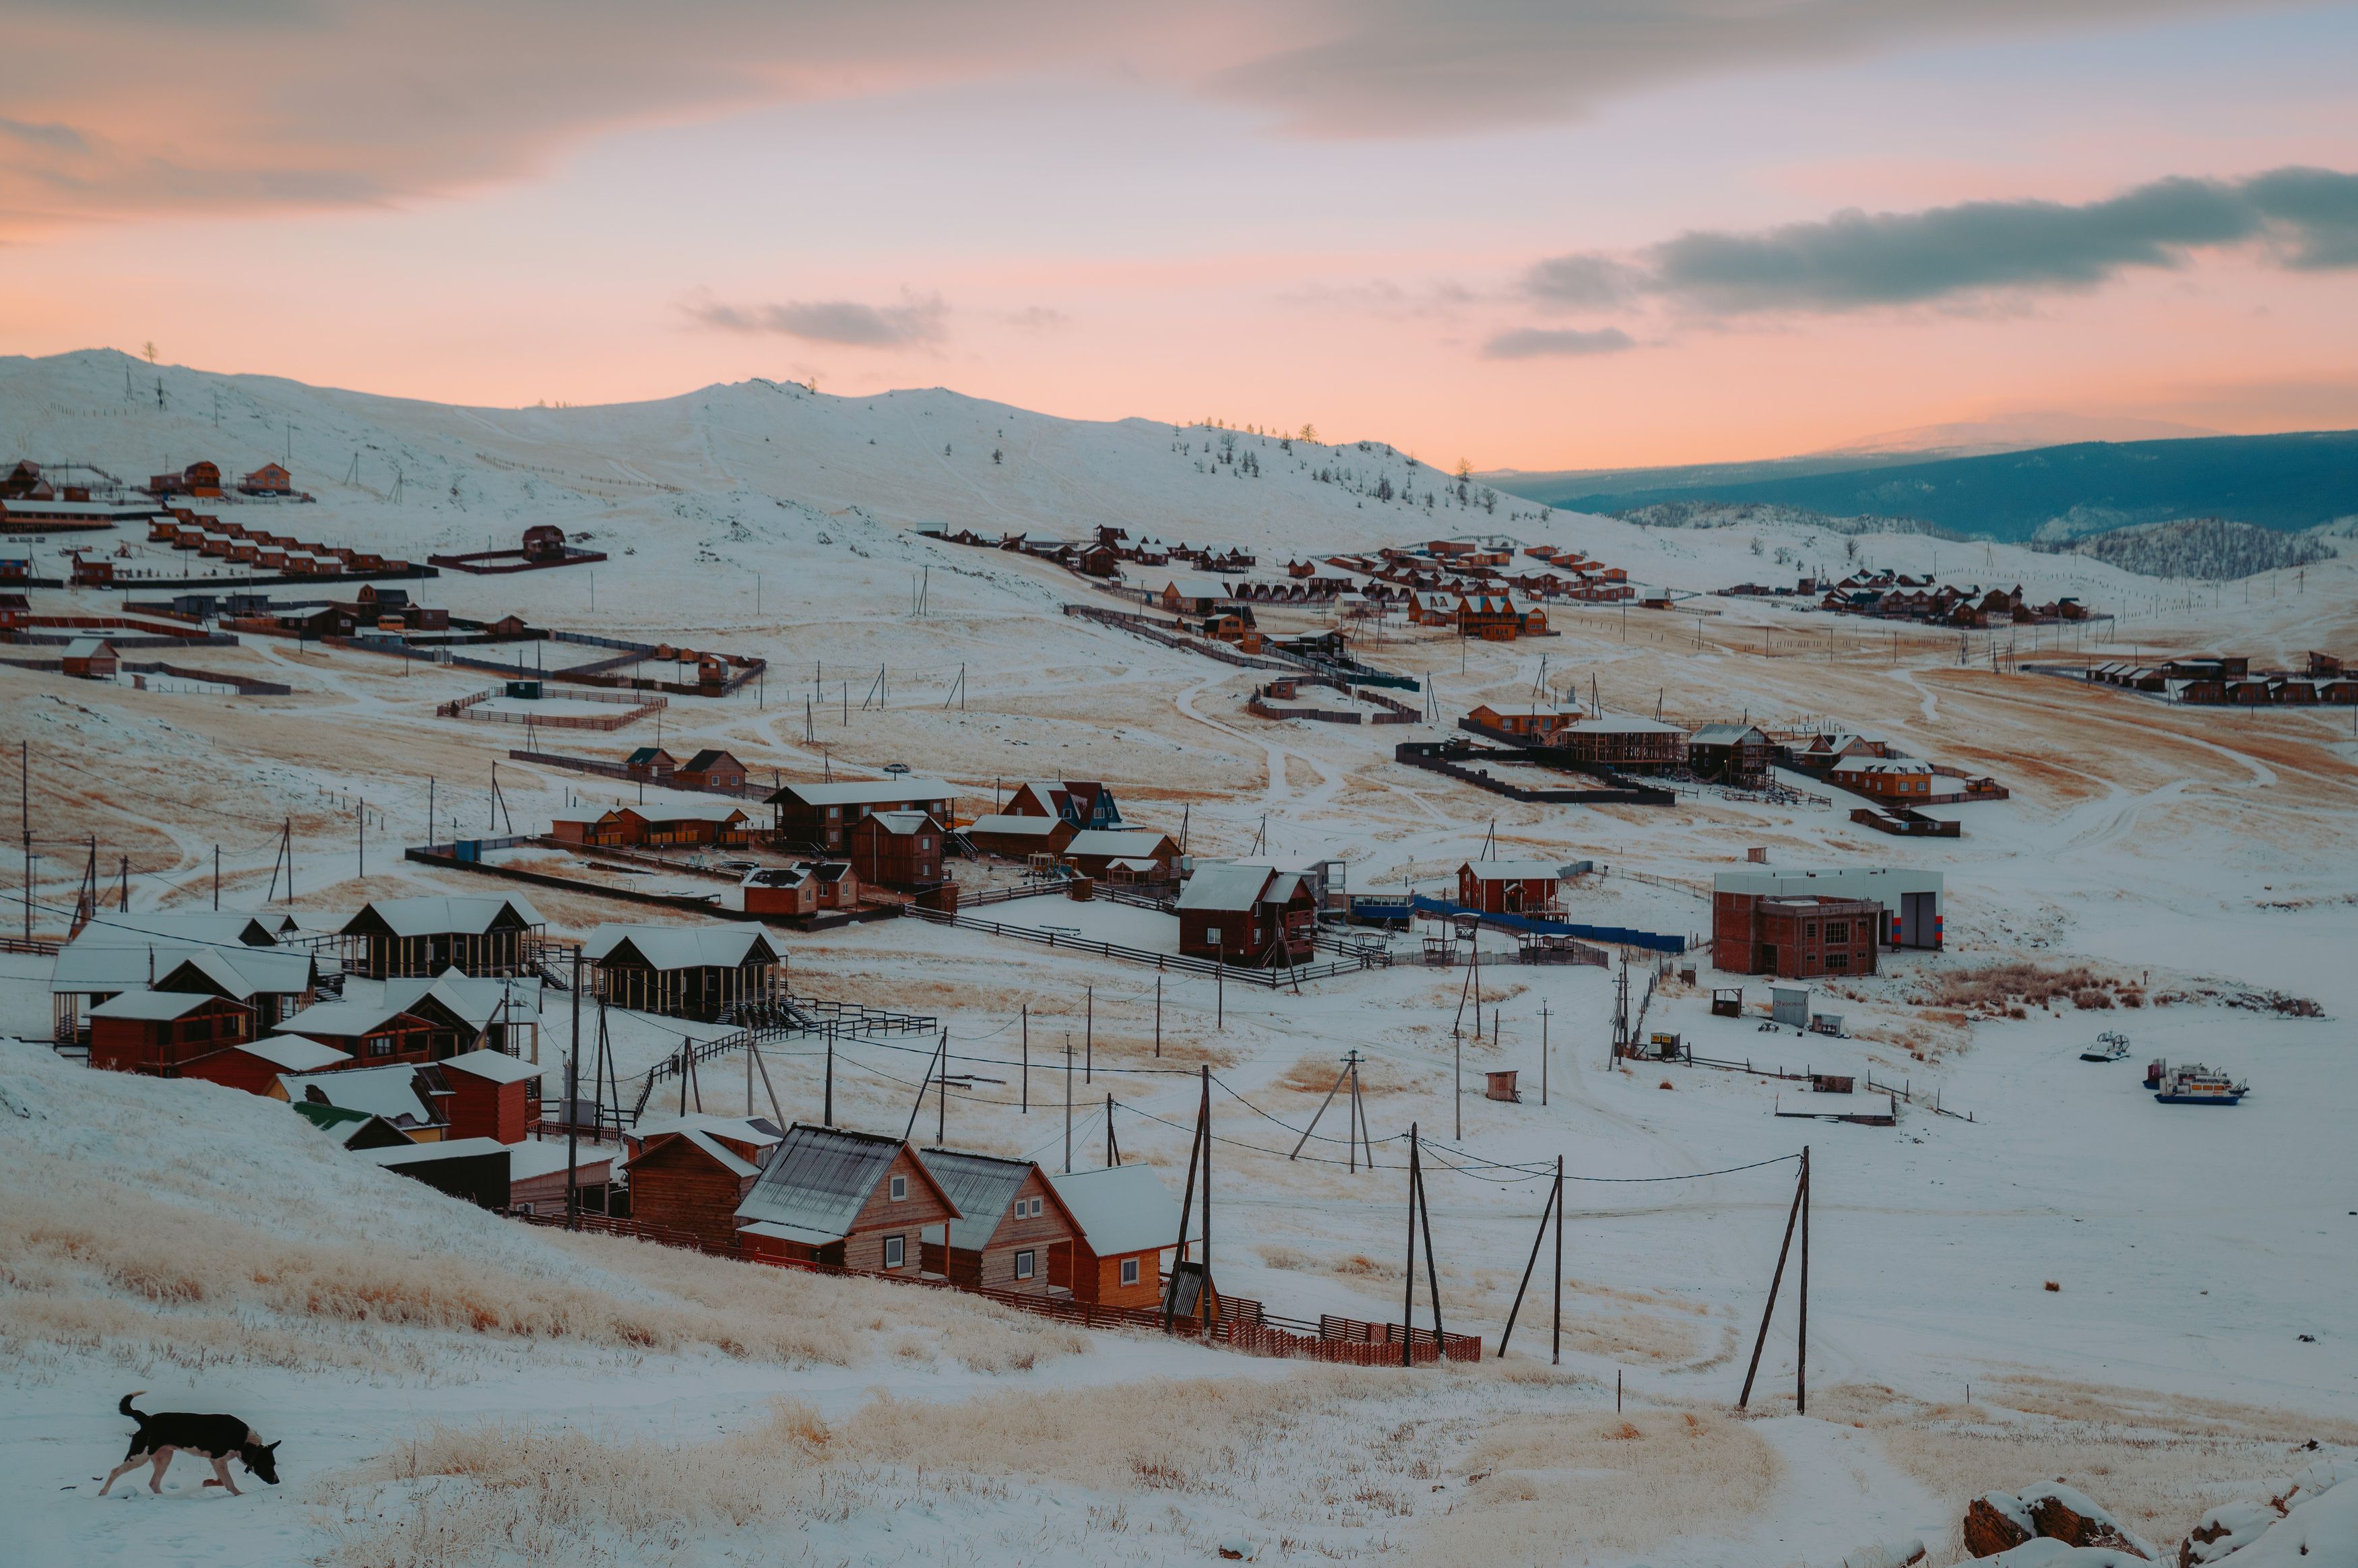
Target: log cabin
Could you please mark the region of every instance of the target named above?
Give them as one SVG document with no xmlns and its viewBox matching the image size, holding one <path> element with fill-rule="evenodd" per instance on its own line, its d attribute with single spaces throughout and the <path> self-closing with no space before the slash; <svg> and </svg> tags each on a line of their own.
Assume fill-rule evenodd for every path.
<svg viewBox="0 0 2358 1568">
<path fill-rule="evenodd" d="M 1073 823 L 1059 816 L 1041 814 L 998 814 L 979 817 L 962 830 L 968 842 L 979 853 L 1022 860 L 1035 854 L 1059 855 L 1078 831 Z"/>
<path fill-rule="evenodd" d="M 351 1065 L 352 1059 L 347 1054 L 320 1043 L 291 1034 L 273 1034 L 241 1042 L 187 1063 L 177 1076 L 205 1080 L 258 1095 L 266 1095 L 280 1075 L 330 1072 Z"/>
<path fill-rule="evenodd" d="M 1035 1162 L 934 1148 L 921 1152 L 921 1160 L 958 1208 L 959 1217 L 923 1230 L 922 1268 L 961 1288 L 1048 1295 L 1051 1254 L 1061 1248 L 1068 1252 L 1077 1234 L 1076 1222 Z"/>
<path fill-rule="evenodd" d="M 941 780 L 902 775 L 883 780 L 786 784 L 766 798 L 773 809 L 773 839 L 781 849 L 805 849 L 838 855 L 848 846 L 848 828 L 865 816 L 882 811 L 920 811 L 942 824 L 951 820 L 955 796 L 951 787 Z"/>
<path fill-rule="evenodd" d="M 924 1228 L 962 1217 L 957 1206 L 905 1140 L 797 1122 L 786 1135 L 736 1211 L 738 1240 L 747 1256 L 766 1260 L 805 1262 L 860 1271 L 920 1274 Z"/>
<path fill-rule="evenodd" d="M 1133 873 L 1141 866 L 1151 867 L 1151 872 L 1132 879 L 1167 883 L 1174 879 L 1179 855 L 1177 845 L 1168 835 L 1149 829 L 1092 829 L 1075 834 L 1063 851 L 1076 870 L 1092 878 L 1104 878 L 1115 860 L 1131 862 Z"/>
<path fill-rule="evenodd" d="M 491 1048 L 464 1052 L 439 1064 L 449 1094 L 445 1109 L 451 1138 L 489 1138 L 504 1145 L 522 1142 L 533 1115 L 536 1084 L 545 1072 L 542 1067 Z"/>
<path fill-rule="evenodd" d="M 1059 817 L 1078 829 L 1115 828 L 1123 825 L 1118 806 L 1109 786 L 1099 781 L 1027 781 L 1019 784 L 1000 810 L 1004 816 Z"/>
<path fill-rule="evenodd" d="M 724 750 L 705 749 L 698 752 L 676 770 L 676 777 L 681 784 L 719 791 L 735 792 L 742 789 L 748 781 L 744 764 Z"/>
<path fill-rule="evenodd" d="M 628 1141 L 627 1177 L 632 1218 L 690 1234 L 710 1249 L 726 1249 L 735 1245 L 738 1210 L 782 1141 L 782 1134 L 765 1119 L 732 1119 L 698 1114 L 645 1123 Z"/>
<path fill-rule="evenodd" d="M 1176 1245 L 1181 1221 L 1179 1205 L 1150 1166 L 1131 1164 L 1050 1176 L 1048 1180 L 1075 1222 L 1076 1235 L 1069 1247 L 1050 1252 L 1050 1287 L 1068 1289 L 1076 1301 L 1105 1305 L 1152 1309 L 1160 1303 L 1163 1255 Z"/>
<path fill-rule="evenodd" d="M 61 671 L 67 676 L 97 680 L 113 680 L 119 667 L 119 656 L 112 643 L 102 638 L 78 638 L 67 644 L 61 655 Z"/>
<path fill-rule="evenodd" d="M 763 1007 L 780 999 L 784 987 L 779 951 L 758 925 L 678 925 L 608 924 L 596 928 L 584 946 L 584 956 L 593 967 L 593 992 L 613 1006 L 711 1022 L 738 1007 Z"/>
<path fill-rule="evenodd" d="M 468 976 L 532 973 L 539 958 L 545 922 L 525 899 L 512 896 L 419 896 L 371 902 L 341 927 L 346 968 L 372 979 L 438 974 L 454 967 Z"/>
<path fill-rule="evenodd" d="M 1312 954 L 1315 900 L 1305 875 L 1280 871 L 1269 866 L 1218 863 L 1200 866 L 1188 880 L 1178 902 L 1180 953 L 1234 965 L 1256 967 L 1305 963 Z"/>
</svg>

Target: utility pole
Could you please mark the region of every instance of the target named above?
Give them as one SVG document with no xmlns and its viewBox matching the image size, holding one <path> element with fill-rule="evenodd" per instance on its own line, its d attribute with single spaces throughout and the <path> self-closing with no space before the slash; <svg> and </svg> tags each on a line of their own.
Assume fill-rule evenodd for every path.
<svg viewBox="0 0 2358 1568">
<path fill-rule="evenodd" d="M 1064 1173 L 1069 1174 L 1072 1169 L 1071 1160 L 1073 1123 L 1073 1085 L 1072 1075 L 1073 1054 L 1068 1031 L 1065 1036 L 1065 1119 L 1064 1141 Z"/>
<path fill-rule="evenodd" d="M 32 834 L 30 827 L 29 803 L 29 741 L 20 741 L 20 816 L 24 858 L 24 936 L 28 945 L 31 941 L 34 901 Z M 126 385 L 128 385 L 128 370 L 126 364 Z"/>
<path fill-rule="evenodd" d="M 823 1124 L 831 1128 L 834 1124 L 833 1107 L 833 1089 L 836 1027 L 834 1020 L 828 1020 L 825 1029 L 826 1054 Z"/>
<path fill-rule="evenodd" d="M 574 953 L 571 994 L 571 1045 L 568 1059 L 565 1106 L 568 1142 L 567 1224 L 568 1229 L 579 1229 L 579 1204 L 578 1159 L 578 1072 L 580 1035 L 580 1000 L 582 982 L 582 949 L 577 945 Z"/>
<path fill-rule="evenodd" d="M 1155 985 L 1154 1057 L 1159 1060 L 1161 1054 L 1163 976 L 1158 970 Z"/>
<path fill-rule="evenodd" d="M 1028 1050 L 1028 1002 L 1022 1004 L 1022 1065 L 1020 1112 L 1028 1116 L 1029 1054 Z"/>
<path fill-rule="evenodd" d="M 1093 983 L 1086 989 L 1085 1015 L 1084 1084 L 1093 1083 Z"/>
<path fill-rule="evenodd" d="M 1543 1000 L 1541 1014 L 1542 1024 L 1541 1051 L 1541 1071 L 1542 1108 L 1546 1107 L 1548 1099 L 1549 1063 L 1548 1031 L 1549 1005 Z"/>
</svg>

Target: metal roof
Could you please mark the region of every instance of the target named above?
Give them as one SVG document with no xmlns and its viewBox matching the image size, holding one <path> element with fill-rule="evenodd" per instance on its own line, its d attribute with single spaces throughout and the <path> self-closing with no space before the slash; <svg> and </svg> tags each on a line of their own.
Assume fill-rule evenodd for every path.
<svg viewBox="0 0 2358 1568">
<path fill-rule="evenodd" d="M 605 963 L 618 954 L 634 955 L 658 972 L 704 968 L 737 968 L 754 962 L 775 962 L 779 955 L 760 928 L 742 925 L 686 926 L 611 924 L 598 926 L 584 946 L 584 957 L 593 963 Z"/>
<path fill-rule="evenodd" d="M 511 1147 L 490 1137 L 478 1137 L 353 1151 L 358 1157 L 384 1168 L 394 1168 L 491 1155 L 507 1156 Z"/>
<path fill-rule="evenodd" d="M 963 830 L 969 834 L 977 833 L 1013 837 L 1052 837 L 1058 828 L 1071 826 L 1063 817 L 1053 816 L 993 814 L 976 818 Z"/>
<path fill-rule="evenodd" d="M 427 1087 L 433 1081 L 416 1065 L 396 1064 L 381 1066 L 347 1068 L 315 1074 L 282 1074 L 278 1081 L 292 1103 L 312 1102 L 316 1089 L 318 1102 L 380 1116 L 399 1127 L 406 1118 L 411 1126 L 435 1125 L 443 1120 Z"/>
<path fill-rule="evenodd" d="M 918 1159 L 948 1194 L 962 1217 L 949 1225 L 948 1245 L 963 1250 L 978 1250 L 986 1246 L 1004 1217 L 1019 1189 L 1037 1166 L 1032 1162 L 939 1149 L 920 1150 Z"/>
<path fill-rule="evenodd" d="M 215 911 L 175 912 L 109 913 L 93 919 L 74 939 L 67 950 L 109 946 L 146 948 L 150 946 L 240 946 L 264 947 L 274 946 L 279 934 L 297 928 L 293 916 L 249 912 Z"/>
<path fill-rule="evenodd" d="M 460 1071 L 502 1085 L 539 1079 L 547 1069 L 497 1050 L 485 1048 L 464 1053 L 447 1059 L 438 1065 L 446 1071 Z"/>
<path fill-rule="evenodd" d="M 1268 866 L 1206 865 L 1196 870 L 1181 892 L 1177 908 L 1243 913 L 1254 908 L 1274 873 Z"/>
<path fill-rule="evenodd" d="M 286 1072 L 297 1073 L 322 1071 L 352 1059 L 348 1054 L 317 1041 L 296 1035 L 279 1034 L 241 1043 L 235 1047 Z"/>
<path fill-rule="evenodd" d="M 1565 874 L 1564 868 L 1557 863 L 1535 860 L 1468 860 L 1466 864 L 1479 881 L 1556 881 Z"/>
<path fill-rule="evenodd" d="M 1048 1177 L 1049 1183 L 1073 1217 L 1091 1251 L 1101 1257 L 1175 1246 L 1180 1226 L 1180 1206 L 1150 1165 L 1130 1164 Z"/>
<path fill-rule="evenodd" d="M 905 1144 L 903 1140 L 798 1123 L 788 1130 L 754 1187 L 736 1211 L 740 1219 L 784 1226 L 825 1241 L 843 1238 Z"/>
<path fill-rule="evenodd" d="M 54 994 L 81 994 L 148 989 L 152 981 L 161 981 L 181 967 L 191 963 L 235 999 L 244 1001 L 256 993 L 297 994 L 313 986 L 313 958 L 307 952 L 232 946 L 192 946 L 160 941 L 152 946 L 87 945 L 79 940 L 61 950 L 54 963 L 49 989 Z"/>
<path fill-rule="evenodd" d="M 1138 829 L 1085 829 L 1075 835 L 1064 852 L 1069 855 L 1133 856 L 1152 859 L 1157 851 L 1170 845 L 1169 836 L 1159 831 Z"/>
<path fill-rule="evenodd" d="M 506 913 L 525 926 L 544 925 L 541 915 L 522 897 L 467 896 L 418 896 L 373 902 L 353 916 L 341 930 L 346 935 L 366 930 L 362 923 L 373 918 L 396 938 L 448 934 L 483 935 L 494 929 Z"/>
<path fill-rule="evenodd" d="M 117 996 L 92 1009 L 89 1015 L 94 1019 L 123 1019 L 158 1022 L 175 1021 L 219 999 L 207 994 L 159 992 L 135 989 Z"/>
<path fill-rule="evenodd" d="M 940 801 L 955 796 L 953 787 L 942 780 L 906 776 L 894 780 L 784 784 L 766 799 L 772 803 L 796 803 L 812 806 L 893 804 L 915 801 Z"/>
</svg>

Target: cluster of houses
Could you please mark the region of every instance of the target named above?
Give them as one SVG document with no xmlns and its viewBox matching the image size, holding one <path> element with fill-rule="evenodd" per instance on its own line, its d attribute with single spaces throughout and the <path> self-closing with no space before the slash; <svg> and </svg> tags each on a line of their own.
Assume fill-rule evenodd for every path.
<svg viewBox="0 0 2358 1568">
<path fill-rule="evenodd" d="M 291 534 L 279 534 L 173 503 L 167 499 L 162 512 L 150 519 L 148 542 L 249 568 L 255 573 L 299 577 L 332 577 L 353 573 L 406 573 L 412 568 L 407 561 L 351 547 L 305 542 Z M 219 495 L 217 483 L 211 493 Z"/>
<path fill-rule="evenodd" d="M 178 471 L 153 475 L 143 489 L 161 501 L 177 494 L 198 499 L 220 499 L 224 493 L 224 480 L 219 465 L 209 460 L 199 460 Z M 289 470 L 277 462 L 266 462 L 237 481 L 234 486 L 237 494 L 270 498 L 297 498 Z"/>
<path fill-rule="evenodd" d="M 2084 672 L 2086 680 L 2165 697 L 2174 702 L 2208 705 L 2358 705 L 2358 674 L 2349 670 L 2342 657 L 2311 650 L 2300 670 L 2252 670 L 2248 655 L 2212 655 L 2170 659 L 2153 664 L 2114 662 L 2093 665 Z"/>
<path fill-rule="evenodd" d="M 1939 583 L 1929 574 L 1919 578 L 1886 569 L 1853 573 L 1827 587 L 1812 582 L 1802 591 L 1818 590 L 1822 611 L 1975 630 L 1998 625 L 2083 622 L 2091 613 L 2076 598 L 2066 596 L 2043 605 L 2028 604 L 2021 587 L 1990 589 Z"/>
<path fill-rule="evenodd" d="M 970 527 L 922 529 L 924 535 L 969 546 L 1001 549 L 1045 559 L 1087 576 L 1109 579 L 1120 576 L 1124 562 L 1155 568 L 1174 562 L 1194 565 L 1206 572 L 1230 574 L 1248 572 L 1257 565 L 1257 557 L 1236 546 L 1212 543 L 1198 545 L 1149 538 L 1131 540 L 1126 529 L 1113 525 L 1098 525 L 1092 540 L 1074 540 L 1022 532 L 983 533 Z"/>
<path fill-rule="evenodd" d="M 5 474 L 0 474 L 0 531 L 66 531 L 105 528 L 154 515 L 158 509 L 151 503 L 93 500 L 90 486 L 55 482 L 32 460 L 19 460 Z"/>
<path fill-rule="evenodd" d="M 1506 540 L 1433 540 L 1421 546 L 1380 548 L 1374 556 L 1331 557 L 1327 565 L 1365 574 L 1370 580 L 1367 592 L 1394 597 L 1427 592 L 1523 596 L 1530 599 L 1617 602 L 1637 596 L 1624 568 L 1605 566 L 1572 547 L 1543 544 L 1520 548 L 1527 560 L 1518 566 L 1516 546 Z"/>
<path fill-rule="evenodd" d="M 1034 873 L 1076 875 L 1146 892 L 1163 892 L 1176 884 L 1182 853 L 1168 833 L 1125 825 L 1111 788 L 1101 781 L 1056 781 L 1022 782 L 992 813 L 976 817 L 962 829 L 962 836 L 976 852 L 1024 861 Z"/>
<path fill-rule="evenodd" d="M 1655 774 L 1678 771 L 1692 765 L 1689 733 L 1675 725 L 1634 715 L 1592 713 L 1574 702 L 1539 702 L 1520 704 L 1480 704 L 1466 714 L 1461 727 L 1523 746 L 1546 747 L 1562 752 L 1568 761 L 1624 773 Z M 1754 753 L 1742 737 L 1710 742 L 1722 755 L 1705 774 L 1736 784 L 1765 775 L 1769 757 L 1765 750 L 1758 754 L 1757 771 L 1738 775 L 1729 765 L 1752 762 Z M 1765 749 L 1768 740 L 1747 727 L 1744 733 L 1758 737 Z"/>
</svg>

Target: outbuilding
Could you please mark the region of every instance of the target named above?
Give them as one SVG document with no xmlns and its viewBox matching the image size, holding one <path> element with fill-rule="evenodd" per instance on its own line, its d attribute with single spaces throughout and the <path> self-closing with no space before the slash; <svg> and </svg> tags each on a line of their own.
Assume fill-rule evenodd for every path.
<svg viewBox="0 0 2358 1568">
<path fill-rule="evenodd" d="M 1524 860 L 1492 860 L 1465 861 L 1458 871 L 1458 905 L 1486 914 L 1509 914 L 1538 917 L 1554 917 L 1562 913 L 1557 891 L 1566 870 L 1555 862 Z"/>
<path fill-rule="evenodd" d="M 1067 1288 L 1076 1301 L 1112 1306 L 1154 1309 L 1161 1302 L 1162 1257 L 1177 1243 L 1181 1219 L 1179 1205 L 1150 1165 L 1131 1164 L 1049 1176 L 1048 1181 L 1075 1223 L 1075 1236 L 1069 1246 L 1049 1256 L 1049 1285 Z"/>
<path fill-rule="evenodd" d="M 449 1094 L 446 1111 L 451 1138 L 486 1137 L 503 1144 L 521 1143 L 535 1115 L 535 1085 L 545 1073 L 543 1067 L 487 1047 L 461 1054 L 439 1064 Z"/>
<path fill-rule="evenodd" d="M 721 1249 L 734 1246 L 738 1209 L 750 1195 L 765 1162 L 773 1157 L 783 1137 L 768 1121 L 696 1115 L 643 1127 L 628 1161 L 632 1218 L 692 1235 L 708 1247 Z"/>
<path fill-rule="evenodd" d="M 66 676 L 100 680 L 114 680 L 119 666 L 119 657 L 112 643 L 102 638 L 78 638 L 67 644 L 61 656 L 61 670 Z"/>
</svg>

